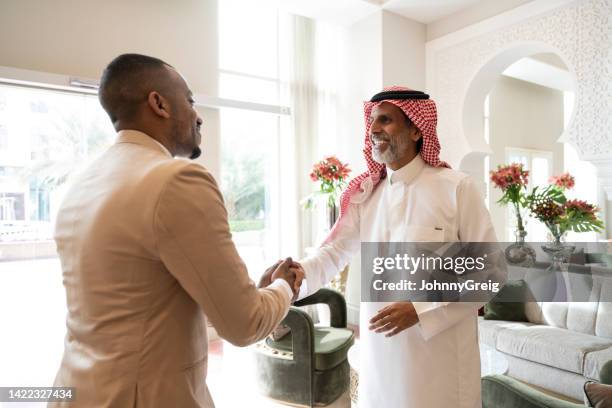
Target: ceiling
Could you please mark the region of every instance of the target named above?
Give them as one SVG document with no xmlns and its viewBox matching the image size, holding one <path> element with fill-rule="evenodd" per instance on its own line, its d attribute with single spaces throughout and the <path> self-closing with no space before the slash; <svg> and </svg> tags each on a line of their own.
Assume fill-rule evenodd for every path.
<svg viewBox="0 0 612 408">
<path fill-rule="evenodd" d="M 382 2 L 382 8 L 392 12 L 409 18 L 416 21 L 427 24 L 453 14 L 482 2 L 484 0 L 387 0 Z"/>
<path fill-rule="evenodd" d="M 547 53 L 543 53 L 520 59 L 504 70 L 503 75 L 542 86 L 562 91 L 574 91 L 574 83 L 572 77 L 566 66 L 560 58 L 554 54 Z"/>
<path fill-rule="evenodd" d="M 487 0 L 263 0 L 291 13 L 344 25 L 350 25 L 366 17 L 376 11 L 382 9 L 395 13 L 425 24 L 441 19 Z"/>
</svg>

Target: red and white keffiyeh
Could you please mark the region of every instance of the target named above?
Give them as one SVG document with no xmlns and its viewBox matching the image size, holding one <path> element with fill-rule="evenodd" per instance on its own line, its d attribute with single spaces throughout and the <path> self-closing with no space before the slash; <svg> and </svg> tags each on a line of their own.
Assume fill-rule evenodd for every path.
<svg viewBox="0 0 612 408">
<path fill-rule="evenodd" d="M 369 137 L 371 124 L 370 119 L 372 109 L 384 102 L 392 103 L 401 109 L 415 126 L 421 131 L 423 140 L 420 154 L 424 161 L 434 167 L 450 167 L 447 163 L 440 160 L 439 155 L 441 147 L 436 133 L 437 113 L 435 102 L 431 99 L 387 99 L 374 102 L 368 101 L 364 102 L 365 136 L 364 141 L 365 145 L 363 150 L 368 170 L 351 180 L 341 196 L 340 201 L 340 216 L 323 244 L 329 242 L 333 237 L 336 229 L 347 210 L 353 197 L 357 194 L 361 194 L 360 202 L 366 199 L 380 181 L 386 177 L 386 166 L 375 161 L 372 156 L 372 145 Z M 383 92 L 394 91 L 411 91 L 411 89 L 398 86 L 385 87 Z"/>
</svg>

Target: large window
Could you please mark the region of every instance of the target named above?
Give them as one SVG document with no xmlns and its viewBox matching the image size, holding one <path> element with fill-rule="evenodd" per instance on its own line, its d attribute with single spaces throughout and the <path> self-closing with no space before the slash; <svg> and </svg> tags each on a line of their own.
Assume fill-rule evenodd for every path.
<svg viewBox="0 0 612 408">
<path fill-rule="evenodd" d="M 47 386 L 52 384 L 62 356 L 66 309 L 60 263 L 57 257 L 53 240 L 53 229 L 58 208 L 65 193 L 67 181 L 112 142 L 116 134 L 94 95 L 85 95 L 4 85 L 0 85 L 0 320 L 4 328 L 0 340 L 0 386 Z"/>
<path fill-rule="evenodd" d="M 219 97 L 226 99 L 253 103 L 242 109 L 220 108 L 221 164 L 221 186 L 229 216 L 233 237 L 253 279 L 257 279 L 266 265 L 274 262 L 280 255 L 280 195 L 281 185 L 279 176 L 281 149 L 281 138 L 288 138 L 287 132 L 280 133 L 285 117 L 264 110 L 281 106 L 280 49 L 280 17 L 277 10 L 241 0 L 219 1 Z"/>
</svg>

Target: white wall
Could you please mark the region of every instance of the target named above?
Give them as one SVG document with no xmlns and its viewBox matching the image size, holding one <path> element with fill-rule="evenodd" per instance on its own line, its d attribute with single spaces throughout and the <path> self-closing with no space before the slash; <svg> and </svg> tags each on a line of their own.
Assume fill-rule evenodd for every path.
<svg viewBox="0 0 612 408">
<path fill-rule="evenodd" d="M 387 11 L 382 11 L 382 42 L 383 86 L 400 85 L 419 90 L 425 90 L 425 56 L 426 26 L 420 23 Z"/>
<path fill-rule="evenodd" d="M 97 79 L 108 62 L 117 55 L 127 52 L 143 53 L 160 58 L 174 66 L 184 75 L 194 92 L 217 96 L 217 0 L 183 0 L 179 2 L 160 0 L 109 0 L 105 1 L 89 0 L 3 0 L 0 4 L 0 61 L 0 66 L 5 66 L 72 76 Z M 204 120 L 203 163 L 217 176 L 219 168 L 218 112 L 210 109 L 200 109 Z"/>
<path fill-rule="evenodd" d="M 366 169 L 362 153 L 364 129 L 363 102 L 381 89 L 383 84 L 382 57 L 383 50 L 382 37 L 382 18 L 381 13 L 377 12 L 347 28 L 346 33 L 346 60 L 348 68 L 344 80 L 343 88 L 345 92 L 340 93 L 341 114 L 343 118 L 344 130 L 337 136 L 341 142 L 336 144 L 344 151 L 339 152 L 350 163 L 353 170 L 353 176 Z"/>
<path fill-rule="evenodd" d="M 553 152 L 553 174 L 557 175 L 563 172 L 564 151 L 562 143 L 557 142 L 563 131 L 563 92 L 504 76 L 500 76 L 490 94 L 490 146 L 493 153 L 490 160 L 490 168 L 494 169 L 500 164 L 506 164 L 505 153 L 506 147 L 512 147 Z M 505 208 L 495 202 L 502 196 L 500 190 L 490 186 L 489 208 L 499 241 L 506 241 L 505 228 Z"/>
</svg>

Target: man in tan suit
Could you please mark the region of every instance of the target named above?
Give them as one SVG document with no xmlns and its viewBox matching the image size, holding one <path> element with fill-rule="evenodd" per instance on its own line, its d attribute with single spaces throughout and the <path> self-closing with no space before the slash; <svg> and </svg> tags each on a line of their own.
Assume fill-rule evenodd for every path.
<svg viewBox="0 0 612 408">
<path fill-rule="evenodd" d="M 232 241 L 222 196 L 214 179 L 204 167 L 188 160 L 172 158 L 176 156 L 195 158 L 200 155 L 200 128 L 202 121 L 195 110 L 191 92 L 181 75 L 162 60 L 135 54 L 126 54 L 118 57 L 107 66 L 101 79 L 99 99 L 118 132 L 117 141 L 78 178 L 66 196 L 58 215 L 55 238 L 62 266 L 68 309 L 64 356 L 54 386 L 75 387 L 76 400 L 62 405 L 70 408 L 131 407 L 214 407 L 205 382 L 207 363 L 207 318 L 221 336 L 235 345 L 244 346 L 262 339 L 283 319 L 303 277 L 293 269 L 289 258 L 268 269 L 261 281 L 268 287 L 258 289 L 250 279 Z"/>
</svg>

